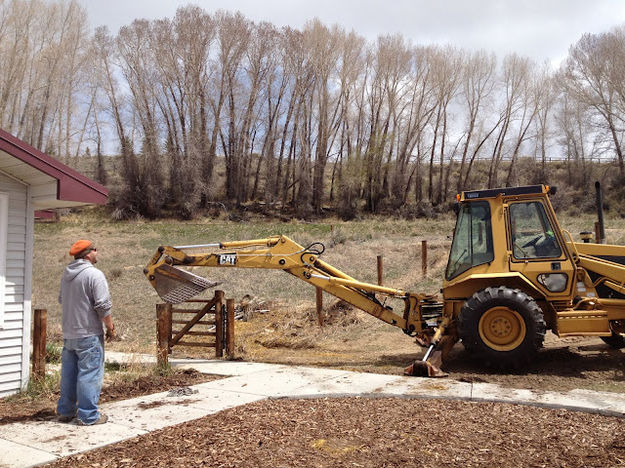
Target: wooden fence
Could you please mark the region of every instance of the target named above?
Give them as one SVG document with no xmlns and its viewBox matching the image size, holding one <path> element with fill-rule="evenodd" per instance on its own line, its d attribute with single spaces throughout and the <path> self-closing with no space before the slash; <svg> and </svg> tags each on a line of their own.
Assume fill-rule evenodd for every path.
<svg viewBox="0 0 625 468">
<path fill-rule="evenodd" d="M 32 375 L 37 378 L 42 378 L 45 376 L 46 366 L 46 351 L 47 329 L 47 309 L 34 309 L 33 326 L 33 341 L 32 364 Z"/>
<path fill-rule="evenodd" d="M 228 358 L 234 355 L 234 303 L 232 299 L 224 300 L 224 292 L 217 290 L 213 298 L 209 300 L 199 299 L 190 300 L 174 307 L 171 303 L 156 304 L 157 320 L 157 358 L 159 365 L 168 365 L 168 356 L 174 346 L 187 346 L 192 347 L 215 348 L 215 357 L 223 357 L 225 351 Z M 188 341 L 188 337 L 200 337 L 201 340 Z M 174 325 L 181 325 L 180 329 L 174 330 Z M 189 309 L 188 305 L 197 306 Z"/>
</svg>

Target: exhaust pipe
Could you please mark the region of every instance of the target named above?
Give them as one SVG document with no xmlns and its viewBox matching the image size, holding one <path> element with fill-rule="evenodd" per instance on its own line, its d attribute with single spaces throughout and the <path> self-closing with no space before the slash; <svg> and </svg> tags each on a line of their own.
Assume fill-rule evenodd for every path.
<svg viewBox="0 0 625 468">
<path fill-rule="evenodd" d="M 604 220 L 603 211 L 603 198 L 600 181 L 595 181 L 596 197 L 596 203 L 598 218 L 598 222 L 595 230 L 596 232 L 596 243 L 600 244 L 604 244 L 606 241 Z"/>
</svg>

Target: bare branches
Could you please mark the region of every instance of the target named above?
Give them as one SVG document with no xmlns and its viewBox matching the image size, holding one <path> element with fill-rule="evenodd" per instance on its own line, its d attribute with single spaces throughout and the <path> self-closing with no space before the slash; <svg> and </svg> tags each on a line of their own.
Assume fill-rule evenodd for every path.
<svg viewBox="0 0 625 468">
<path fill-rule="evenodd" d="M 87 30 L 86 14 L 76 1 L 54 1 L 33 0 L 29 1 L 9 1 L 0 3 L 0 54 L 3 62 L 0 68 L 0 126 L 40 148 L 46 149 L 49 153 L 61 156 L 68 156 L 82 122 L 76 120 L 77 105 L 85 86 Z"/>
<path fill-rule="evenodd" d="M 585 34 L 570 50 L 569 56 L 554 80 L 554 71 L 513 54 L 498 62 L 495 56 L 484 51 L 469 52 L 451 47 L 413 45 L 400 35 L 382 36 L 371 44 L 356 33 L 313 20 L 300 30 L 252 22 L 239 13 L 219 12 L 211 14 L 196 5 L 179 8 L 174 18 L 134 21 L 114 35 L 99 27 L 89 36 L 84 14 L 76 0 L 0 0 L 0 126 L 52 154 L 77 157 L 88 152 L 97 156 L 94 173 L 101 180 L 112 180 L 112 200 L 121 216 L 159 216 L 164 208 L 188 218 L 217 199 L 240 207 L 257 200 L 303 217 L 321 213 L 329 206 L 348 219 L 359 211 L 415 213 L 445 206 L 451 191 L 503 184 L 548 182 L 548 159 L 559 156 L 566 161 L 570 184 L 586 186 L 589 160 L 602 156 L 615 159 L 621 179 L 625 178 L 622 146 L 625 128 L 625 27 L 597 35 Z M 105 153 L 119 153 L 119 177 L 107 178 Z"/>
<path fill-rule="evenodd" d="M 605 137 L 611 141 L 611 148 L 616 156 L 620 179 L 625 181 L 625 166 L 622 146 L 625 103 L 625 92 L 622 77 L 617 75 L 625 70 L 625 37 L 623 28 L 618 28 L 610 32 L 596 35 L 586 34 L 569 50 L 569 56 L 565 63 L 561 74 L 563 90 L 573 99 L 590 110 Z"/>
</svg>

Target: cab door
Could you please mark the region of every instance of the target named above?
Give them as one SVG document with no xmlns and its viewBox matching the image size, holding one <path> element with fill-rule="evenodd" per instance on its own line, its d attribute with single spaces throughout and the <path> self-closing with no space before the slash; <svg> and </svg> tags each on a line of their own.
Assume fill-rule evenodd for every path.
<svg viewBox="0 0 625 468">
<path fill-rule="evenodd" d="M 507 211 L 508 233 L 508 246 L 510 271 L 520 272 L 551 300 L 565 299 L 570 295 L 574 281 L 574 267 L 555 219 L 550 216 L 551 210 L 546 208 L 542 199 L 509 201 Z"/>
</svg>

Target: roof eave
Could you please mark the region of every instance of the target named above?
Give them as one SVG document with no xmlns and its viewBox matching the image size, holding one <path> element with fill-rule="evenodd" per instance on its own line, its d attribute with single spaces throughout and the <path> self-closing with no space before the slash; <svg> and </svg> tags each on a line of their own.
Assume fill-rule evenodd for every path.
<svg viewBox="0 0 625 468">
<path fill-rule="evenodd" d="M 106 187 L 92 180 L 15 137 L 0 128 L 0 150 L 5 152 L 57 180 L 57 199 L 62 202 L 70 202 L 74 207 L 76 203 L 85 204 L 105 204 L 108 197 L 108 191 Z"/>
</svg>

